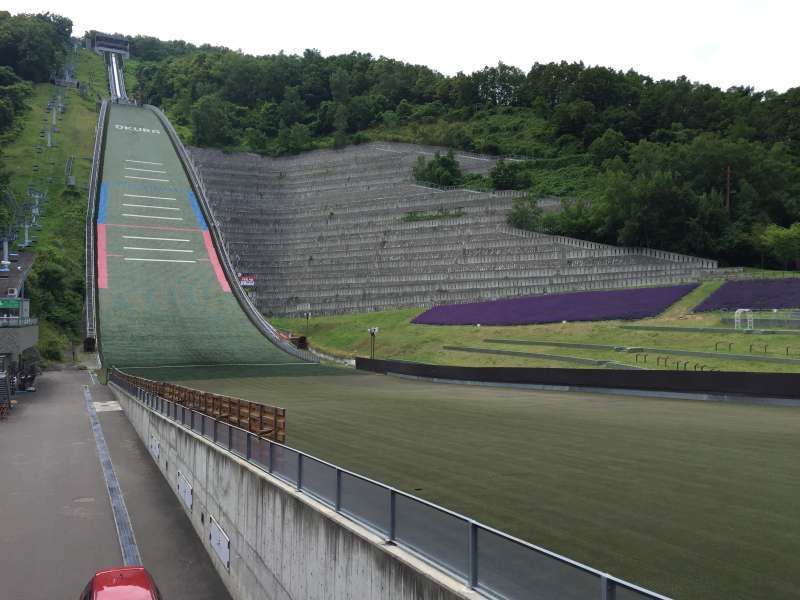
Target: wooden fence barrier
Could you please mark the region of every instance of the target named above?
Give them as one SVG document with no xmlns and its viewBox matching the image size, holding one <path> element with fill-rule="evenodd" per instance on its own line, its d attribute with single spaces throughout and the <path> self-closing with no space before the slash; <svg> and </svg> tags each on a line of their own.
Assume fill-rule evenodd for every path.
<svg viewBox="0 0 800 600">
<path fill-rule="evenodd" d="M 156 381 L 128 374 L 117 370 L 117 375 L 130 383 L 167 400 L 177 403 L 204 414 L 280 443 L 285 443 L 286 435 L 286 422 L 285 409 L 247 401 L 242 399 L 203 391 L 171 383 Z"/>
</svg>

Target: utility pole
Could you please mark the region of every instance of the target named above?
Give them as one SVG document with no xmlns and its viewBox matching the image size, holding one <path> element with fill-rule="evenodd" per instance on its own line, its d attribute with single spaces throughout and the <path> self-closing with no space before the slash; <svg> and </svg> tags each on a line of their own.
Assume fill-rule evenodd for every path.
<svg viewBox="0 0 800 600">
<path fill-rule="evenodd" d="M 731 209 L 731 168 L 729 164 L 726 168 L 726 198 L 725 203 L 728 214 L 730 215 Z"/>
</svg>

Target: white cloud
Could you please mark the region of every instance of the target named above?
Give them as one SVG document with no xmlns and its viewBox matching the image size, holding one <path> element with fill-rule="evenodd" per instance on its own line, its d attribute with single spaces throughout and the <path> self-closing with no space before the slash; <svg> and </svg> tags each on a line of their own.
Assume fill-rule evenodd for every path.
<svg viewBox="0 0 800 600">
<path fill-rule="evenodd" d="M 570 0 L 514 2 L 405 0 L 401 3 L 357 0 L 252 3 L 239 0 L 195 4 L 142 0 L 120 3 L 76 0 L 69 2 L 11 2 L 10 12 L 36 12 L 48 10 L 73 18 L 77 32 L 91 29 L 223 45 L 255 54 L 302 52 L 303 48 L 317 48 L 326 55 L 356 50 L 428 65 L 444 73 L 469 72 L 500 60 L 527 70 L 534 61 L 577 60 L 626 70 L 631 68 L 658 79 L 687 75 L 690 79 L 721 86 L 744 85 L 781 91 L 800 84 L 794 63 L 800 54 L 800 37 L 795 32 L 800 19 L 800 4 L 791 0 L 674 0 L 670 3 L 624 0 L 605 2 Z"/>
</svg>

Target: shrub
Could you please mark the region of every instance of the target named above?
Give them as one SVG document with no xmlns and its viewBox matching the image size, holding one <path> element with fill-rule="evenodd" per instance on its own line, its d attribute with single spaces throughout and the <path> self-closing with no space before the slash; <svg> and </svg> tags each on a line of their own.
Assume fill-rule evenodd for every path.
<svg viewBox="0 0 800 600">
<path fill-rule="evenodd" d="M 534 197 L 530 192 L 523 197 L 515 198 L 507 215 L 507 223 L 512 226 L 521 229 L 531 231 L 537 231 L 541 229 L 542 225 L 542 210 L 538 203 L 538 199 Z"/>
<path fill-rule="evenodd" d="M 414 176 L 417 181 L 433 183 L 444 186 L 455 186 L 460 184 L 462 180 L 462 172 L 459 163 L 455 158 L 452 150 L 449 150 L 446 155 L 442 156 L 437 152 L 434 157 L 429 161 L 422 156 L 418 157 L 416 166 L 413 171 Z"/>
<path fill-rule="evenodd" d="M 496 164 L 490 172 L 490 177 L 493 185 L 496 189 L 503 190 L 518 190 L 528 188 L 531 184 L 531 177 L 527 163 L 520 161 L 508 161 L 501 159 Z"/>
</svg>

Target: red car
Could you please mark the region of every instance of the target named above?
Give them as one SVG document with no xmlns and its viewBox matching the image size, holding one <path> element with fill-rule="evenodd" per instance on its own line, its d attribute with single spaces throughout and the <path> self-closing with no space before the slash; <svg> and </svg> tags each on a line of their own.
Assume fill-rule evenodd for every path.
<svg viewBox="0 0 800 600">
<path fill-rule="evenodd" d="M 135 567 L 123 567 L 100 571 L 96 573 L 87 585 L 79 600 L 163 600 L 161 595 L 152 577 L 144 567 L 137 566 Z"/>
</svg>

